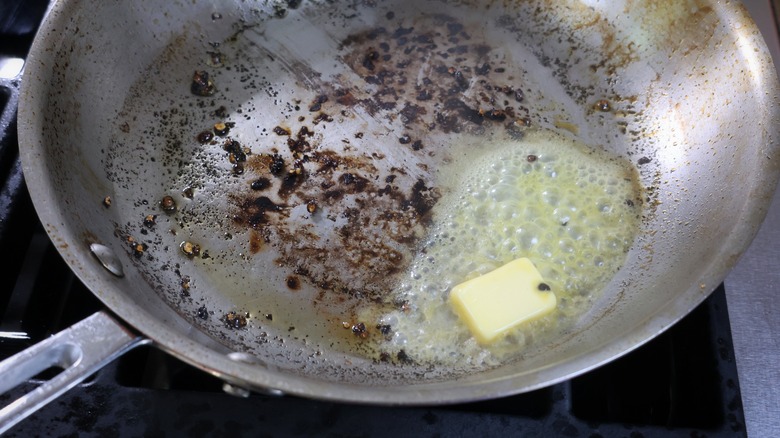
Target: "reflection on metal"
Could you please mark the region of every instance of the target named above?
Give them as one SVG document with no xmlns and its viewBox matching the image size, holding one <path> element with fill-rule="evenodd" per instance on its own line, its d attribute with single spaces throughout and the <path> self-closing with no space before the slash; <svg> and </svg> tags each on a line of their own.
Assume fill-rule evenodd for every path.
<svg viewBox="0 0 780 438">
<path fill-rule="evenodd" d="M 222 388 L 224 392 L 228 394 L 236 397 L 245 398 L 249 397 L 250 391 L 247 389 L 237 386 L 231 384 L 226 382 L 224 383 Z"/>
<path fill-rule="evenodd" d="M 30 339 L 30 336 L 25 332 L 16 332 L 4 331 L 0 331 L 0 339 L 19 340 L 26 340 Z"/>
<path fill-rule="evenodd" d="M 21 74 L 24 64 L 24 59 L 18 58 L 4 58 L 0 60 L 0 79 L 8 79 L 8 80 L 17 78 Z"/>
<path fill-rule="evenodd" d="M 122 278 L 124 274 L 121 263 L 114 252 L 109 248 L 100 244 L 94 243 L 90 245 L 90 250 L 100 262 L 103 267 L 116 276 Z"/>
</svg>

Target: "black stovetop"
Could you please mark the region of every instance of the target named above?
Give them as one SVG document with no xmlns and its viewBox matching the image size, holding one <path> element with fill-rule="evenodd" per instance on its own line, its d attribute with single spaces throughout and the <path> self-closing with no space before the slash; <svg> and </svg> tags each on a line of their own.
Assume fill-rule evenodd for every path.
<svg viewBox="0 0 780 438">
<path fill-rule="evenodd" d="M 10 430 L 9 436 L 87 436 L 293 436 L 297 435 L 360 436 L 484 436 L 515 435 L 583 437 L 722 436 L 745 436 L 745 427 L 724 291 L 722 285 L 702 305 L 664 334 L 629 355 L 575 379 L 529 393 L 497 400 L 449 406 L 404 408 L 360 406 L 254 394 L 244 399 L 225 394 L 220 381 L 151 347 L 141 347 L 117 360 L 59 399 Z M 0 76 L 0 181 L 0 247 L 4 253 L 0 278 L 0 360 L 9 356 L 103 308 L 62 261 L 37 220 L 21 174 L 16 133 L 16 109 L 20 78 Z M 25 57 L 47 1 L 4 0 L 0 6 L 0 67 L 14 64 L 9 59 Z M 43 374 L 0 397 L 3 406 L 48 377 Z"/>
</svg>

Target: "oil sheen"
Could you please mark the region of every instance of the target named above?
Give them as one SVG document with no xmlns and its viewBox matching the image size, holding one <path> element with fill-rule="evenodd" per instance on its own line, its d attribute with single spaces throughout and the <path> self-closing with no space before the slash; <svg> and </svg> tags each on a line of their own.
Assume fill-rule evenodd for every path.
<svg viewBox="0 0 780 438">
<path fill-rule="evenodd" d="M 443 175 L 443 185 L 453 188 L 435 207 L 432 230 L 395 294 L 403 305 L 377 315 L 376 309 L 364 309 L 362 318 L 392 328 L 376 346 L 376 352 L 395 357 L 403 350 L 402 356 L 420 363 L 434 363 L 478 368 L 496 365 L 523 353 L 528 347 L 559 334 L 587 312 L 604 287 L 623 264 L 637 232 L 641 215 L 641 196 L 636 171 L 628 161 L 548 131 L 531 132 L 521 141 L 509 141 L 480 148 L 465 148 Z M 558 297 L 558 306 L 550 316 L 521 326 L 488 347 L 479 345 L 448 304 L 448 292 L 457 284 L 489 272 L 519 257 L 529 257 Z"/>
</svg>

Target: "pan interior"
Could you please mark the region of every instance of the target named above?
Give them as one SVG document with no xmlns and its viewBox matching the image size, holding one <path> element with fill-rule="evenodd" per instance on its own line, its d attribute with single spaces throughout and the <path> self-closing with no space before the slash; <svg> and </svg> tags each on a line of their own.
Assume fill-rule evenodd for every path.
<svg viewBox="0 0 780 438">
<path fill-rule="evenodd" d="M 370 383 L 495 379 L 528 375 L 610 344 L 655 318 L 659 327 L 679 316 L 715 286 L 758 223 L 743 210 L 751 184 L 721 196 L 718 208 L 706 201 L 738 179 L 742 168 L 763 168 L 762 154 L 750 155 L 738 166 L 723 166 L 735 152 L 761 143 L 763 128 L 734 139 L 732 133 L 752 123 L 744 107 L 765 102 L 755 87 L 763 63 L 718 91 L 722 100 L 744 102 L 740 112 L 711 106 L 723 51 L 743 56 L 712 7 L 695 3 L 651 3 L 643 13 L 623 14 L 617 5 L 586 2 L 395 2 L 308 2 L 145 5 L 137 3 L 116 8 L 97 4 L 75 10 L 60 44 L 45 119 L 47 140 L 52 144 L 46 164 L 58 182 L 59 201 L 81 240 L 111 243 L 135 271 L 115 286 L 146 309 L 163 305 L 173 310 L 169 318 L 197 329 L 230 350 L 248 353 L 266 367 L 324 380 Z M 623 266 L 588 303 L 589 311 L 570 317 L 553 336 L 536 339 L 506 365 L 479 375 L 483 362 L 445 366 L 415 362 L 393 350 L 389 360 L 360 351 L 363 304 L 369 302 L 402 308 L 406 303 L 385 299 L 384 291 L 399 287 L 415 256 L 429 241 L 438 203 L 448 200 L 470 159 L 508 148 L 544 158 L 550 139 L 619 166 L 632 194 L 622 198 L 626 221 L 641 219 L 638 238 L 623 237 L 617 249 Z M 371 336 L 385 336 L 377 319 L 367 325 Z M 112 292 L 96 291 L 111 306 Z M 731 234 L 734 243 L 712 238 Z"/>
</svg>

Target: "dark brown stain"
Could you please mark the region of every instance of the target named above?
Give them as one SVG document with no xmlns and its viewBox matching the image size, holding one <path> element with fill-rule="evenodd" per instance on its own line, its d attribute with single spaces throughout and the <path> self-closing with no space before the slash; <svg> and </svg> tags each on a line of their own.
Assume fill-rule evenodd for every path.
<svg viewBox="0 0 780 438">
<path fill-rule="evenodd" d="M 300 279 L 296 276 L 292 275 L 286 278 L 285 283 L 288 288 L 292 290 L 296 291 L 300 289 L 301 285 Z"/>
</svg>

